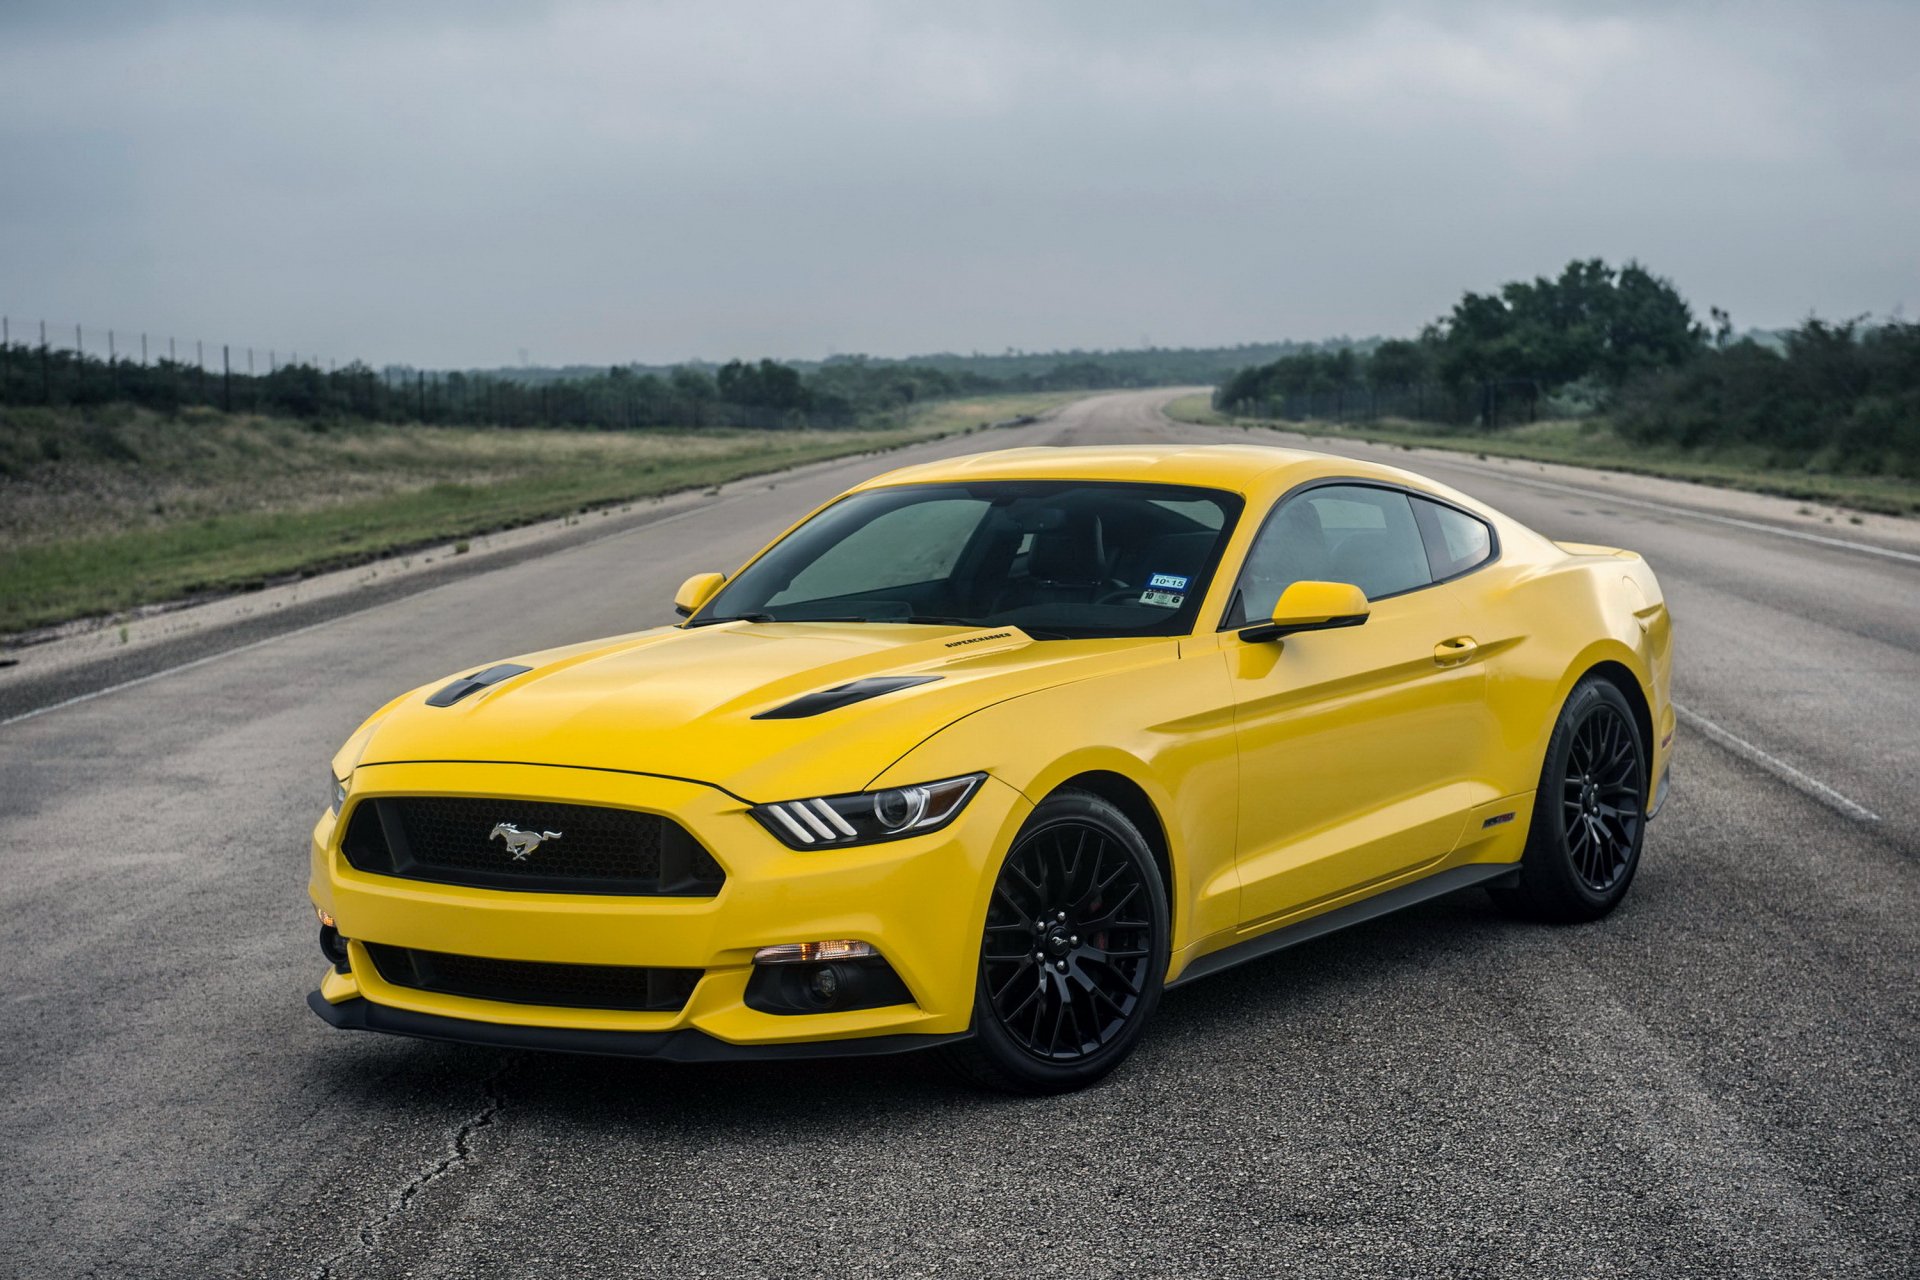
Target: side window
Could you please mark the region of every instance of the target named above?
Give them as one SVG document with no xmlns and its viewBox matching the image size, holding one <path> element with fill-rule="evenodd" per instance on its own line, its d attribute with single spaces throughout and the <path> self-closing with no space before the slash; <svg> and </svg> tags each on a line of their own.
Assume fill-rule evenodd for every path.
<svg viewBox="0 0 1920 1280">
<path fill-rule="evenodd" d="M 1466 572 L 1486 562 L 1492 556 L 1492 536 L 1489 526 L 1477 518 L 1439 503 L 1416 498 L 1412 502 L 1425 543 L 1432 575 L 1437 580 L 1453 577 Z"/>
<path fill-rule="evenodd" d="M 1425 545 L 1409 498 L 1400 491 L 1356 485 L 1330 485 L 1310 489 L 1285 501 L 1255 539 L 1239 582 L 1229 626 L 1269 617 L 1286 587 L 1297 581 L 1330 581 L 1356 584 L 1371 600 L 1428 585 L 1433 581 Z"/>
</svg>

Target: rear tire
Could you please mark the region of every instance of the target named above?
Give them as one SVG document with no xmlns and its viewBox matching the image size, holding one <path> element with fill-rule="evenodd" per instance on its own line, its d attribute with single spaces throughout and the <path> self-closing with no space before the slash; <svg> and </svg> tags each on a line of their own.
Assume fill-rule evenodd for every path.
<svg viewBox="0 0 1920 1280">
<path fill-rule="evenodd" d="M 1155 859 L 1141 834 L 1113 804 L 1092 793 L 1065 789 L 1043 800 L 1023 827 L 997 873 L 983 933 L 970 1039 L 943 1051 L 949 1066 L 974 1085 L 1020 1094 L 1050 1094 L 1084 1088 L 1111 1072 L 1136 1045 L 1160 998 L 1169 961 L 1169 915 L 1166 891 Z"/>
<path fill-rule="evenodd" d="M 1489 890 L 1500 907 L 1520 917 L 1561 922 L 1591 921 L 1610 913 L 1625 896 L 1637 869 L 1646 828 L 1647 754 L 1632 708 L 1618 687 L 1604 678 L 1589 675 L 1575 686 L 1560 714 L 1546 752 L 1517 886 Z"/>
</svg>

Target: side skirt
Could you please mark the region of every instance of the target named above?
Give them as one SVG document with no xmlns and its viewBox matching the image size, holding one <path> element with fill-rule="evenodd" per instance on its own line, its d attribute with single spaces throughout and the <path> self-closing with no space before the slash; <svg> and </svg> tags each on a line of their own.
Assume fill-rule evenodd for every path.
<svg viewBox="0 0 1920 1280">
<path fill-rule="evenodd" d="M 1474 864 L 1449 869 L 1253 938 L 1199 958 L 1167 987 L 1175 988 L 1244 963 L 1435 898 L 1475 886 L 1518 882 L 1518 863 L 1499 864 Z"/>
</svg>

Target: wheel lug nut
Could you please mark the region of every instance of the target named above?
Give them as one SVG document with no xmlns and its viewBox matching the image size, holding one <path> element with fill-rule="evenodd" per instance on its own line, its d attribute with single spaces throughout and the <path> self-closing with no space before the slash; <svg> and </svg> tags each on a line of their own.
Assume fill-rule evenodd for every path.
<svg viewBox="0 0 1920 1280">
<path fill-rule="evenodd" d="M 1068 967 L 1067 963 L 1064 960 L 1056 964 L 1057 970 L 1063 973 L 1067 971 Z"/>
<path fill-rule="evenodd" d="M 1063 923 L 1066 919 L 1066 913 L 1062 911 L 1057 913 L 1057 919 Z"/>
<path fill-rule="evenodd" d="M 1080 941 L 1077 935 L 1072 935 L 1069 939 L 1070 945 L 1078 945 Z"/>
</svg>

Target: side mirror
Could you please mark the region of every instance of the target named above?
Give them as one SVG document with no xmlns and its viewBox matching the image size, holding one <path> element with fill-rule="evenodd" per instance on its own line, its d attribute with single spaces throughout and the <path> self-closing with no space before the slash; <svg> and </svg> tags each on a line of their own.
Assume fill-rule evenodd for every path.
<svg viewBox="0 0 1920 1280">
<path fill-rule="evenodd" d="M 1258 643 L 1274 640 L 1293 633 L 1351 627 L 1363 624 L 1369 616 L 1369 603 L 1363 591 L 1353 584 L 1301 580 L 1287 587 L 1276 604 L 1270 620 L 1241 629 L 1238 634 L 1243 641 Z"/>
<path fill-rule="evenodd" d="M 685 580 L 675 595 L 674 606 L 676 613 L 683 617 L 689 617 L 710 600 L 727 581 L 727 574 L 715 572 L 694 574 Z"/>
</svg>

